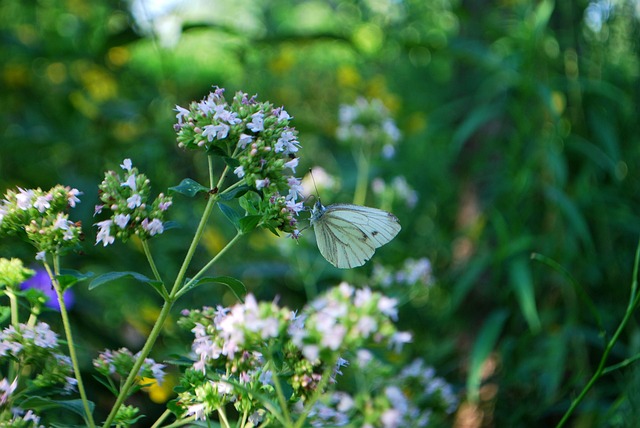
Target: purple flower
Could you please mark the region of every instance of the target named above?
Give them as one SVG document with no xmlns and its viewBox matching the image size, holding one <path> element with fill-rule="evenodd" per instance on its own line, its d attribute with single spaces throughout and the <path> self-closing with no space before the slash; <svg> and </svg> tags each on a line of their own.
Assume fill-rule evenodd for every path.
<svg viewBox="0 0 640 428">
<path fill-rule="evenodd" d="M 46 306 L 59 311 L 60 309 L 55 291 L 52 286 L 51 281 L 46 271 L 42 269 L 37 269 L 35 275 L 21 284 L 21 290 L 32 288 L 40 290 L 46 295 L 48 299 L 46 303 Z M 66 290 L 63 295 L 66 308 L 72 308 L 74 301 L 74 297 L 71 290 Z"/>
</svg>

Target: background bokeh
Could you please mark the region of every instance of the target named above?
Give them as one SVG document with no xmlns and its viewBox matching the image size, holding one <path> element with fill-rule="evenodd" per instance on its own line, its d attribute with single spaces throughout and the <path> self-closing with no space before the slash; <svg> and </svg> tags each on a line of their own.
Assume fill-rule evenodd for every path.
<svg viewBox="0 0 640 428">
<path fill-rule="evenodd" d="M 288 0 L 101 2 L 82 0 L 0 1 L 0 190 L 17 186 L 49 188 L 60 182 L 85 192 L 72 218 L 82 219 L 87 236 L 83 252 L 66 258 L 67 267 L 99 274 L 111 270 L 149 272 L 140 245 L 133 241 L 106 249 L 94 246 L 93 209 L 104 170 L 117 168 L 125 157 L 149 176 L 157 193 L 188 177 L 206 183 L 206 160 L 176 147 L 173 108 L 203 98 L 214 84 L 226 88 L 229 96 L 239 89 L 284 107 L 293 116 L 302 146 L 299 172 L 318 165 L 339 181 L 339 187 L 322 194 L 324 202 L 350 202 L 357 174 L 353 151 L 336 141 L 339 106 L 362 97 L 380 99 L 392 114 L 403 136 L 392 159 L 371 152 L 370 180 L 403 177 L 418 196 L 416 206 L 408 206 L 398 194 L 384 202 L 399 218 L 404 230 L 364 268 L 345 273 L 332 268 L 319 257 L 308 232 L 300 245 L 257 232 L 228 255 L 218 272 L 240 278 L 260 299 L 279 298 L 290 307 L 300 307 L 308 297 L 344 279 L 364 285 L 375 263 L 400 267 L 406 258 L 430 259 L 435 280 L 406 299 L 400 314 L 400 327 L 414 331 L 413 356 L 421 356 L 458 389 L 464 404 L 450 423 L 462 426 L 549 426 L 557 421 L 594 370 L 604 346 L 598 321 L 581 296 L 580 289 L 594 301 L 604 330 L 610 337 L 626 308 L 638 235 L 640 124 L 638 120 L 640 60 L 638 52 L 640 6 L 636 0 L 514 1 L 432 0 L 298 1 Z M 138 347 L 158 312 L 158 300 L 151 288 L 124 280 L 89 292 L 85 286 L 76 287 L 73 311 L 87 366 L 100 348 Z M 575 426 L 623 426 L 638 413 L 640 379 L 633 365 L 611 374 L 598 383 L 572 422 Z M 205 201 L 176 196 L 171 216 L 181 226 L 152 241 L 152 251 L 168 276 L 176 272 Z M 231 227 L 216 213 L 196 259 L 205 263 L 232 235 Z M 640 327 L 633 319 L 611 356 L 612 364 L 640 353 Z M 223 289 L 196 289 L 175 308 L 232 303 L 232 296 Z M 170 321 L 153 357 L 160 360 L 188 348 Z M 0 256 L 34 260 L 32 249 L 12 241 L 1 241 Z M 574 277 L 577 288 L 567 276 L 529 257 L 535 252 L 555 260 Z M 367 204 L 379 206 L 383 201 L 370 190 Z M 56 314 L 46 314 L 55 325 Z"/>
</svg>

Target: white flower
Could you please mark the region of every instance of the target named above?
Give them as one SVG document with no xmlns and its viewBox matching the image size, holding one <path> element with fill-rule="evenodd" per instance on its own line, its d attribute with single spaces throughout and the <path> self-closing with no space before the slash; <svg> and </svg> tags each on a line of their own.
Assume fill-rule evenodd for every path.
<svg viewBox="0 0 640 428">
<path fill-rule="evenodd" d="M 286 198 L 287 200 L 296 201 L 298 197 L 302 195 L 304 191 L 302 183 L 300 179 L 293 177 L 288 177 L 287 181 L 289 188 L 289 192 Z"/>
<path fill-rule="evenodd" d="M 292 118 L 285 109 L 281 107 L 279 110 L 277 117 L 278 121 L 279 122 L 280 122 L 292 119 Z"/>
<path fill-rule="evenodd" d="M 215 113 L 213 118 L 223 120 L 232 125 L 242 122 L 240 121 L 242 120 L 237 117 L 237 113 L 226 110 L 225 105 L 221 104 L 214 107 Z"/>
<path fill-rule="evenodd" d="M 164 229 L 163 227 L 163 223 L 158 219 L 154 219 L 150 222 L 148 218 L 146 218 L 141 222 L 141 226 L 152 236 L 163 233 Z"/>
<path fill-rule="evenodd" d="M 40 196 L 36 198 L 36 200 L 33 205 L 40 213 L 43 213 L 46 209 L 50 208 L 50 202 L 53 196 L 49 194 L 45 194 L 47 195 Z"/>
<path fill-rule="evenodd" d="M 264 130 L 263 114 L 261 112 L 257 112 L 251 116 L 252 120 L 251 122 L 247 124 L 247 128 L 253 132 L 256 133 Z"/>
<path fill-rule="evenodd" d="M 67 241 L 72 239 L 75 237 L 74 233 L 72 229 L 66 229 L 63 235 L 63 240 Z"/>
<path fill-rule="evenodd" d="M 168 200 L 170 201 L 161 202 L 158 206 L 158 208 L 162 211 L 166 211 L 172 205 L 172 201 Z"/>
<path fill-rule="evenodd" d="M 78 196 L 84 194 L 77 189 L 73 188 L 73 189 L 69 190 L 68 194 L 67 194 L 69 206 L 73 208 L 77 205 L 75 204 L 81 201 L 78 197 Z"/>
<path fill-rule="evenodd" d="M 240 178 L 242 178 L 246 175 L 245 174 L 243 166 L 237 166 L 239 167 L 235 168 L 233 172 Z"/>
<path fill-rule="evenodd" d="M 256 180 L 256 187 L 258 190 L 264 188 L 268 187 L 270 183 L 270 180 L 267 178 L 263 179 L 260 179 Z"/>
<path fill-rule="evenodd" d="M 8 400 L 11 395 L 15 390 L 17 386 L 17 377 L 10 385 L 8 380 L 4 377 L 0 383 L 0 390 L 2 393 L 0 396 L 0 405 L 4 405 Z"/>
<path fill-rule="evenodd" d="M 411 333 L 407 332 L 396 332 L 390 339 L 389 346 L 394 348 L 395 353 L 400 353 L 403 345 L 406 343 L 410 343 L 412 339 Z"/>
<path fill-rule="evenodd" d="M 111 220 L 105 220 L 96 224 L 99 228 L 97 235 L 96 244 L 103 242 L 103 246 L 107 247 L 106 246 L 113 243 L 115 239 L 114 237 L 110 235 L 111 225 L 112 227 L 113 221 Z"/>
<path fill-rule="evenodd" d="M 288 200 L 285 202 L 285 206 L 286 206 L 288 210 L 297 215 L 298 213 L 304 209 L 304 205 L 303 202 L 296 202 L 292 200 Z"/>
<path fill-rule="evenodd" d="M 280 153 L 281 152 L 286 155 L 297 152 L 298 151 L 299 143 L 296 139 L 296 137 L 292 131 L 284 131 L 281 136 L 277 141 L 275 145 L 275 153 Z"/>
<path fill-rule="evenodd" d="M 251 143 L 253 140 L 253 136 L 247 134 L 241 133 L 240 137 L 239 138 L 238 145 L 241 149 L 245 149 L 247 145 Z"/>
<path fill-rule="evenodd" d="M 226 138 L 230 129 L 229 125 L 222 123 L 215 125 L 206 125 L 201 135 L 207 138 L 210 143 L 215 139 L 219 139 L 218 140 Z"/>
<path fill-rule="evenodd" d="M 132 166 L 132 162 L 131 159 L 127 158 L 128 159 L 124 159 L 122 164 L 119 166 L 123 169 L 127 171 L 131 171 Z M 187 112 L 188 114 L 188 111 Z"/>
<path fill-rule="evenodd" d="M 135 191 L 137 190 L 136 179 L 136 178 L 135 174 L 131 174 L 127 179 L 125 182 L 121 183 L 121 187 L 128 187 Z"/>
<path fill-rule="evenodd" d="M 190 405 L 187 408 L 186 414 L 189 415 L 194 415 L 196 421 L 199 420 L 206 420 L 205 404 L 201 403 Z"/>
<path fill-rule="evenodd" d="M 127 199 L 127 207 L 131 209 L 133 209 L 141 205 L 142 201 L 141 197 L 140 195 L 136 193 Z"/>
<path fill-rule="evenodd" d="M 31 206 L 31 201 L 34 195 L 34 191 L 30 189 L 26 190 L 24 189 L 18 188 L 20 191 L 16 196 L 17 207 L 23 210 L 28 210 Z"/>
<path fill-rule="evenodd" d="M 35 259 L 39 261 L 44 261 L 46 257 L 46 251 L 41 251 L 36 253 Z"/>
<path fill-rule="evenodd" d="M 189 115 L 189 110 L 186 109 L 177 105 L 176 104 L 176 108 L 173 110 L 177 112 L 176 116 L 176 120 L 177 118 L 179 124 L 182 125 L 183 123 L 183 119 Z"/>
<path fill-rule="evenodd" d="M 62 213 L 58 213 L 56 220 L 53 226 L 54 231 L 58 229 L 63 230 L 68 230 L 69 228 L 69 222 L 67 218 L 67 216 Z"/>
<path fill-rule="evenodd" d="M 119 214 L 114 217 L 114 222 L 120 229 L 124 229 L 128 223 L 130 219 L 130 215 L 128 214 Z"/>
<path fill-rule="evenodd" d="M 393 320 L 397 320 L 397 299 L 391 298 L 385 296 L 381 296 L 378 302 L 377 307 L 384 315 L 389 316 Z"/>
<path fill-rule="evenodd" d="M 284 166 L 286 168 L 290 168 L 295 174 L 295 168 L 298 166 L 299 160 L 298 158 L 293 158 L 293 159 L 285 163 Z"/>
</svg>

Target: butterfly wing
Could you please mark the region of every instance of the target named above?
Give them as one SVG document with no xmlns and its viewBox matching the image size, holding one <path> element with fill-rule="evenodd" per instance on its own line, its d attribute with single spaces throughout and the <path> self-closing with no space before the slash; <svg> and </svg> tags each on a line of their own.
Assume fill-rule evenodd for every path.
<svg viewBox="0 0 640 428">
<path fill-rule="evenodd" d="M 315 215 L 313 221 L 317 244 L 321 253 L 330 263 L 339 268 L 349 268 L 361 266 L 371 258 L 377 248 L 387 243 L 397 235 L 401 228 L 396 217 L 392 214 L 385 211 L 373 208 L 347 204 L 335 204 L 324 208 Z"/>
</svg>

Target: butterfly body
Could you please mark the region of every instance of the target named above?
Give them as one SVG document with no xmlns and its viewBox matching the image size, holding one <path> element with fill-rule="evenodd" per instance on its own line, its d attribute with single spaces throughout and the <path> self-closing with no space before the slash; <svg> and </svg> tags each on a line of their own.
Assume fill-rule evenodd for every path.
<svg viewBox="0 0 640 428">
<path fill-rule="evenodd" d="M 324 207 L 318 199 L 313 209 L 310 222 L 314 229 L 318 248 L 325 259 L 338 268 L 351 268 L 361 266 L 372 257 L 376 249 L 392 240 L 401 229 L 398 219 L 392 214 L 379 209 L 349 204 L 334 204 Z"/>
</svg>

